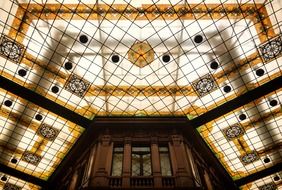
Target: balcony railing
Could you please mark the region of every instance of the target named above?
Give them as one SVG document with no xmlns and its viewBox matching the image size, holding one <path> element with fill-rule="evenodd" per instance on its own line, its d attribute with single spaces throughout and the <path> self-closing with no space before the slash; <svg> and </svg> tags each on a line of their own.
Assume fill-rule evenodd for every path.
<svg viewBox="0 0 282 190">
<path fill-rule="evenodd" d="M 120 188 L 122 185 L 122 177 L 116 177 L 113 176 L 109 177 L 109 186 L 113 188 Z"/>
<path fill-rule="evenodd" d="M 135 177 L 131 177 L 130 180 L 130 186 L 133 187 L 153 187 L 154 185 L 154 180 L 152 176 L 133 176 Z"/>
<path fill-rule="evenodd" d="M 154 187 L 154 177 L 152 176 L 131 176 L 130 179 L 130 187 L 143 188 L 150 188 Z M 165 188 L 170 188 L 175 187 L 175 178 L 172 176 L 163 176 L 161 179 L 162 187 Z M 107 179 L 109 179 L 109 186 L 112 188 L 121 188 L 123 187 L 122 180 L 123 182 L 122 177 L 111 176 Z"/>
<path fill-rule="evenodd" d="M 165 187 L 174 187 L 175 185 L 175 178 L 172 176 L 165 176 L 167 177 L 162 177 L 162 186 Z"/>
</svg>

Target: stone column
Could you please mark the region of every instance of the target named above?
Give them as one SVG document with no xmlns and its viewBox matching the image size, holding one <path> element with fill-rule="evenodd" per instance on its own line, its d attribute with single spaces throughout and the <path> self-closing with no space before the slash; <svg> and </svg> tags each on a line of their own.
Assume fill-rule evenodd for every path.
<svg viewBox="0 0 282 190">
<path fill-rule="evenodd" d="M 204 177 L 207 187 L 208 190 L 213 190 L 213 187 L 208 173 L 205 169 L 204 173 Z"/>
<path fill-rule="evenodd" d="M 78 172 L 76 169 L 75 171 L 71 179 L 71 180 L 68 190 L 75 190 L 78 177 Z"/>
<path fill-rule="evenodd" d="M 174 174 L 176 178 L 176 186 L 179 187 L 194 187 L 193 176 L 191 168 L 188 161 L 184 145 L 182 136 L 178 135 L 172 135 L 171 137 L 171 141 L 169 144 L 173 166 Z"/>
<path fill-rule="evenodd" d="M 122 187 L 125 188 L 129 188 L 130 186 L 131 167 L 131 138 L 129 137 L 125 137 L 124 142 L 124 150 L 123 161 L 123 165 L 122 182 Z"/>
<path fill-rule="evenodd" d="M 84 185 L 86 188 L 89 184 L 89 180 L 91 179 L 91 173 L 93 170 L 93 166 L 95 158 L 96 150 L 96 145 L 93 145 L 90 150 L 89 153 L 87 168 L 85 174 L 85 181 L 86 181 Z"/>
<path fill-rule="evenodd" d="M 160 162 L 160 158 L 158 146 L 157 137 L 153 137 L 151 140 L 151 155 L 152 165 L 152 169 L 154 180 L 154 187 L 158 188 L 162 187 L 161 168 Z"/>
<path fill-rule="evenodd" d="M 108 176 L 110 175 L 109 166 L 108 168 L 109 159 L 110 159 L 112 155 L 109 155 L 112 153 L 113 143 L 111 143 L 111 139 L 110 135 L 102 135 L 99 139 L 99 141 L 97 147 L 96 158 L 94 162 L 93 169 L 91 176 L 91 180 L 90 185 L 92 188 L 95 187 L 100 189 L 108 187 Z"/>
<path fill-rule="evenodd" d="M 196 187 L 200 187 L 201 185 L 201 181 L 198 171 L 197 166 L 195 162 L 193 152 L 192 154 L 191 148 L 187 145 L 189 144 L 185 144 L 185 146 L 187 154 L 187 158 L 189 162 L 187 165 L 188 166 L 187 170 L 191 169 L 193 175 L 194 181 L 194 183 Z"/>
</svg>

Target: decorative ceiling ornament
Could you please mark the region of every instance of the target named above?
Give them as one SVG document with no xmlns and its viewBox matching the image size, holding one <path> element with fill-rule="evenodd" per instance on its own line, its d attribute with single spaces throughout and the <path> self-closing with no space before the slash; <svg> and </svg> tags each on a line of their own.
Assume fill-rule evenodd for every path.
<svg viewBox="0 0 282 190">
<path fill-rule="evenodd" d="M 23 45 L 19 43 L 7 36 L 3 34 L 2 35 L 0 39 L 0 55 L 10 60 L 11 61 L 18 63 L 20 62 L 23 56 L 25 49 Z"/>
<path fill-rule="evenodd" d="M 267 62 L 282 55 L 282 37 L 281 35 L 274 38 L 263 44 L 259 47 L 259 51 L 261 56 L 265 62 Z"/>
<path fill-rule="evenodd" d="M 16 185 L 9 183 L 5 183 L 3 190 L 20 190 L 23 188 Z"/>
<path fill-rule="evenodd" d="M 56 129 L 51 127 L 46 124 L 42 124 L 37 131 L 37 134 L 50 141 L 56 140 L 55 139 L 57 136 L 59 132 L 60 131 Z"/>
<path fill-rule="evenodd" d="M 246 165 L 251 163 L 259 159 L 259 158 L 258 154 L 254 151 L 250 152 L 249 152 L 244 155 L 243 154 L 240 158 L 243 164 Z"/>
<path fill-rule="evenodd" d="M 260 189 L 258 190 L 276 190 L 277 188 L 276 184 L 274 183 L 269 183 L 262 186 L 257 187 Z"/>
<path fill-rule="evenodd" d="M 82 78 L 74 74 L 71 74 L 64 87 L 66 90 L 80 97 L 83 97 L 86 92 L 90 86 L 90 83 Z"/>
<path fill-rule="evenodd" d="M 36 166 L 38 165 L 42 158 L 42 157 L 34 153 L 27 151 L 23 153 L 22 160 Z"/>
<path fill-rule="evenodd" d="M 154 59 L 154 51 L 150 45 L 149 43 L 145 42 L 135 42 L 131 47 L 128 52 L 128 58 L 131 63 L 141 68 L 146 66 L 152 63 Z"/>
<path fill-rule="evenodd" d="M 207 94 L 218 88 L 214 79 L 212 75 L 208 74 L 207 74 L 193 82 L 192 83 L 193 89 L 195 90 L 199 97 L 205 96 Z"/>
<path fill-rule="evenodd" d="M 244 134 L 244 130 L 240 124 L 236 124 L 232 126 L 225 129 L 223 129 L 223 132 L 225 136 L 228 140 L 231 140 L 239 137 L 243 135 Z"/>
</svg>

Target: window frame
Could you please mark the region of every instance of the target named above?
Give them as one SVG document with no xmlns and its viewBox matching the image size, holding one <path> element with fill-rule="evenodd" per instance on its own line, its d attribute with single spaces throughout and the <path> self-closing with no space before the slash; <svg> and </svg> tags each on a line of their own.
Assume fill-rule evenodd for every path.
<svg viewBox="0 0 282 190">
<path fill-rule="evenodd" d="M 144 176 L 142 177 L 151 176 L 153 175 L 152 166 L 152 160 L 151 147 L 149 146 L 144 145 L 140 146 L 132 145 L 131 148 L 131 176 L 133 177 Z M 140 170 L 139 175 L 133 175 L 132 167 L 133 165 L 132 158 L 133 160 L 133 154 L 136 154 L 140 156 L 138 164 L 139 164 L 140 168 Z M 142 156 L 149 154 L 150 156 L 150 175 L 144 175 L 144 157 Z M 149 151 L 136 151 L 132 150 L 135 148 L 148 148 Z"/>
<path fill-rule="evenodd" d="M 123 168 L 124 152 L 124 147 L 122 146 L 116 145 L 118 146 L 114 146 L 113 149 L 112 156 L 111 167 L 110 176 L 116 177 L 121 176 L 122 176 L 123 172 Z M 113 175 L 113 170 L 115 159 L 114 160 L 115 155 L 118 155 L 116 154 L 121 154 L 122 156 L 121 164 L 121 168 L 120 175 Z M 117 149 L 120 148 L 123 150 L 114 150 Z"/>
</svg>

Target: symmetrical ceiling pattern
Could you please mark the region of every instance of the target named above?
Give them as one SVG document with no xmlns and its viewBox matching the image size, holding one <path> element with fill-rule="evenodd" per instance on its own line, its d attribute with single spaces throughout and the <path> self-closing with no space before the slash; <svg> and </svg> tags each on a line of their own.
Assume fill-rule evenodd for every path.
<svg viewBox="0 0 282 190">
<path fill-rule="evenodd" d="M 0 3 L 0 68 L 2 76 L 88 119 L 92 119 L 96 116 L 186 116 L 190 119 L 198 117 L 280 76 L 281 72 L 282 38 L 281 33 L 282 3 L 278 0 L 204 0 L 189 1 L 146 0 L 98 0 L 94 2 L 89 0 L 74 1 L 70 0 L 9 0 Z M 234 180 L 244 177 L 275 164 L 281 162 L 281 90 L 277 90 L 200 127 L 199 132 L 227 170 Z M 0 88 L 1 107 L 0 160 L 4 163 L 16 169 L 46 180 L 56 168 L 66 153 L 83 131 L 81 127 L 51 112 L 29 102 Z M 277 188 L 281 188 L 276 180 L 272 181 L 268 179 L 241 187 L 248 189 L 260 189 L 269 182 Z M 0 182 L 2 186 L 15 182 L 9 177 L 6 183 Z M 11 163 L 11 159 L 16 159 L 15 163 Z"/>
<path fill-rule="evenodd" d="M 282 123 L 281 106 L 277 103 L 282 101 L 282 89 L 280 89 L 275 92 L 256 100 L 218 118 L 197 129 L 206 141 L 234 180 L 244 177 L 257 172 L 281 162 L 282 158 L 281 145 L 282 140 L 281 136 L 282 132 Z"/>
<path fill-rule="evenodd" d="M 0 162 L 10 167 L 42 179 L 47 180 L 57 167 L 84 129 L 73 123 L 53 113 L 8 92 L 0 88 L 0 100 L 2 103 L 0 117 L 1 128 L 0 129 Z M 0 185 L 5 188 L 6 183 L 19 183 L 21 187 L 29 188 L 26 187 L 25 183 L 19 182 L 12 177 L 7 177 L 6 180 L 1 180 Z M 2 177 L 7 175 L 3 174 Z"/>
<path fill-rule="evenodd" d="M 280 75 L 279 65 L 273 59 L 279 56 L 281 52 L 281 42 L 277 17 L 278 11 L 274 9 L 273 3 L 251 2 L 241 2 L 240 7 L 235 2 L 208 2 L 187 4 L 184 0 L 170 4 L 161 1 L 156 3 L 139 6 L 134 3 L 97 1 L 96 5 L 81 1 L 75 4 L 70 4 L 65 1 L 61 3 L 56 1 L 47 3 L 23 1 L 11 1 L 2 5 L 7 7 L 3 12 L 3 30 L 1 38 L 1 47 L 3 75 L 28 88 L 88 118 L 92 118 L 96 115 L 141 115 L 145 116 L 180 115 L 200 115 L 266 82 Z"/>
</svg>

